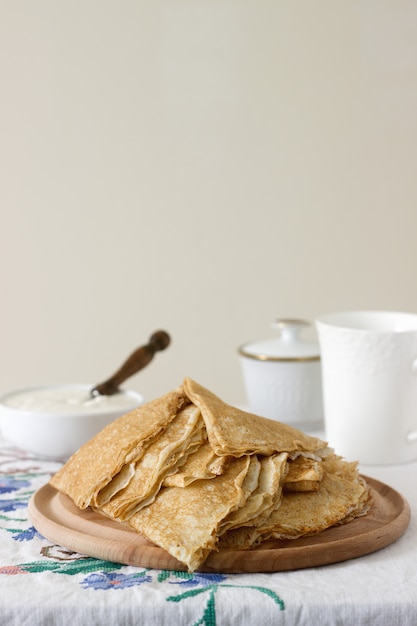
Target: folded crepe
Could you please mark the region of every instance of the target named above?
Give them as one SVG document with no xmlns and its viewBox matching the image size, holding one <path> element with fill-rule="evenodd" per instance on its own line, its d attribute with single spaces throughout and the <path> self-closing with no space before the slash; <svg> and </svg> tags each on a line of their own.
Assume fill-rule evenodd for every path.
<svg viewBox="0 0 417 626">
<path fill-rule="evenodd" d="M 223 475 L 218 476 L 214 479 L 195 482 L 185 488 L 175 487 L 162 489 L 153 503 L 133 515 L 129 521 L 129 525 L 186 565 L 189 571 L 194 571 L 203 563 L 210 552 L 215 549 L 217 541 L 217 529 L 220 522 L 231 512 L 244 504 L 245 494 L 242 487 L 250 465 L 250 456 L 244 456 L 233 460 Z"/>
<path fill-rule="evenodd" d="M 224 456 L 220 457 L 216 455 L 212 449 L 207 439 L 199 448 L 187 457 L 187 463 L 176 469 L 175 473 L 167 475 L 163 482 L 163 487 L 175 486 L 184 487 L 197 480 L 208 479 L 212 478 L 223 473 L 234 457 L 230 456 Z"/>
<path fill-rule="evenodd" d="M 252 548 L 267 540 L 297 539 L 302 536 L 317 534 L 332 526 L 346 523 L 355 518 L 366 514 L 369 509 L 369 491 L 365 482 L 360 476 L 356 476 L 354 480 L 350 479 L 352 468 L 339 457 L 334 456 L 332 462 L 338 469 L 338 473 L 324 473 L 318 490 L 302 492 L 298 490 L 284 494 L 279 507 L 272 511 L 270 515 L 255 527 L 246 524 L 225 534 L 219 541 L 219 548 L 244 550 Z"/>
<path fill-rule="evenodd" d="M 248 413 L 225 403 L 211 392 L 191 379 L 186 378 L 183 385 L 185 394 L 200 410 L 205 422 L 209 441 L 212 448 L 217 455 L 232 455 L 237 457 L 246 454 L 255 454 L 270 455 L 275 452 L 316 451 L 326 446 L 324 442 L 317 438 L 309 436 L 296 429 L 282 423 Z"/>
<path fill-rule="evenodd" d="M 184 464 L 189 454 L 204 443 L 205 433 L 199 409 L 192 405 L 188 405 L 178 413 L 175 419 L 171 421 L 165 431 L 147 447 L 146 454 L 131 464 L 130 480 L 120 483 L 118 475 L 97 495 L 96 506 L 100 507 L 101 512 L 111 517 L 123 520 L 127 518 L 133 513 L 152 502 L 160 489 L 165 477 L 171 473 L 175 472 L 176 467 Z"/>
<path fill-rule="evenodd" d="M 257 526 L 267 519 L 272 511 L 280 506 L 282 495 L 282 486 L 283 478 L 287 470 L 288 453 L 277 453 L 269 457 L 251 457 L 258 460 L 259 467 L 257 485 L 246 498 L 245 505 L 230 513 L 223 521 L 219 527 L 218 533 L 219 537 L 231 529 L 246 526 Z"/>
<path fill-rule="evenodd" d="M 190 401 L 181 387 L 120 417 L 108 425 L 93 438 L 80 448 L 52 478 L 51 483 L 56 489 L 70 496 L 77 506 L 83 509 L 95 503 L 99 492 L 107 486 L 115 476 L 122 472 L 121 480 L 128 481 L 132 474 L 130 464 L 138 461 L 144 454 L 146 450 L 168 427 L 178 414 Z"/>
<path fill-rule="evenodd" d="M 358 473 L 356 462 L 348 462 L 335 455 L 325 442 L 284 424 L 249 413 L 229 405 L 193 380 L 186 378 L 181 386 L 160 398 L 152 401 L 117 419 L 76 452 L 51 480 L 52 486 L 69 496 L 79 508 L 91 507 L 101 514 L 127 524 L 183 563 L 190 572 L 199 569 L 211 551 L 221 549 L 249 549 L 266 540 L 287 539 L 320 532 L 332 525 L 345 523 L 367 511 L 369 506 L 369 489 Z"/>
</svg>

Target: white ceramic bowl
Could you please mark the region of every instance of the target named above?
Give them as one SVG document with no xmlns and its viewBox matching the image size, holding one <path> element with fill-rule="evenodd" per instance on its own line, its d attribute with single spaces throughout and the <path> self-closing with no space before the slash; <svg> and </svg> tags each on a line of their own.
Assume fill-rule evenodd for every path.
<svg viewBox="0 0 417 626">
<path fill-rule="evenodd" d="M 116 418 L 143 404 L 143 398 L 139 393 L 132 391 L 122 391 L 112 396 L 90 397 L 90 391 L 94 385 L 76 384 L 23 389 L 0 396 L 0 428 L 2 436 L 13 445 L 21 449 L 47 459 L 66 460 L 81 446 Z"/>
</svg>

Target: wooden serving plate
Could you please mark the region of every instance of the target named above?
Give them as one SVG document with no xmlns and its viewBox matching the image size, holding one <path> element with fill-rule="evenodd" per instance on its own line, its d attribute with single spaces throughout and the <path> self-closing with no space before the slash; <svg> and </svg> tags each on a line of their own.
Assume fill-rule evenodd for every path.
<svg viewBox="0 0 417 626">
<path fill-rule="evenodd" d="M 410 509 L 408 503 L 398 492 L 377 480 L 365 477 L 371 489 L 373 504 L 368 514 L 345 525 L 330 528 L 320 534 L 295 540 L 284 540 L 264 543 L 258 548 L 246 551 L 226 550 L 211 553 L 199 571 L 231 573 L 266 572 L 286 571 L 335 563 L 372 553 L 391 544 L 405 532 L 410 520 Z M 33 495 L 29 504 L 29 516 L 36 529 L 51 542 L 87 556 L 124 564 L 157 569 L 184 571 L 186 567 L 165 551 L 151 543 L 128 526 L 106 518 L 89 509 L 79 510 L 70 499 L 47 484 Z"/>
</svg>

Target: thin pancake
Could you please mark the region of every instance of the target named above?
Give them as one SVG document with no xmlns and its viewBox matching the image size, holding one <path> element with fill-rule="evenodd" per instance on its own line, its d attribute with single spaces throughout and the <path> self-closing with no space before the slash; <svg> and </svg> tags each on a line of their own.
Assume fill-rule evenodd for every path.
<svg viewBox="0 0 417 626">
<path fill-rule="evenodd" d="M 242 487 L 251 460 L 246 456 L 232 461 L 225 473 L 210 480 L 197 481 L 186 487 L 168 487 L 161 490 L 152 505 L 144 508 L 130 518 L 129 523 L 132 528 L 141 533 L 151 541 L 164 549 L 188 567 L 189 571 L 193 571 L 203 563 L 209 553 L 215 548 L 217 539 L 216 534 L 220 523 L 231 511 L 241 506 L 245 497 Z"/>
<path fill-rule="evenodd" d="M 163 483 L 163 487 L 173 486 L 184 487 L 197 480 L 206 479 L 210 479 L 224 472 L 232 457 L 218 457 L 213 451 L 208 441 L 201 445 L 193 454 L 189 456 L 186 462 L 177 472 L 166 477 Z"/>
<path fill-rule="evenodd" d="M 52 486 L 71 497 L 77 506 L 82 509 L 90 505 L 100 490 L 104 488 L 121 469 L 125 465 L 140 458 L 148 446 L 165 430 L 181 408 L 191 403 L 180 386 L 179 388 L 161 397 L 147 403 L 115 420 L 107 426 L 75 453 L 59 471 L 52 477 L 50 482 Z"/>
<path fill-rule="evenodd" d="M 183 383 L 185 392 L 191 401 L 200 409 L 205 422 L 210 443 L 215 453 L 219 455 L 227 455 L 240 456 L 248 454 L 255 454 L 270 455 L 276 452 L 292 452 L 297 450 L 314 451 L 320 450 L 326 446 L 325 442 L 317 438 L 309 436 L 287 425 L 243 411 L 227 404 L 221 400 L 211 392 L 189 378 L 186 378 Z"/>
<path fill-rule="evenodd" d="M 368 487 L 362 482 L 352 482 L 334 474 L 326 473 L 317 492 L 285 494 L 282 503 L 279 509 L 271 515 L 262 527 L 258 529 L 262 540 L 273 538 L 278 539 L 297 538 L 301 536 L 316 534 L 350 517 L 354 513 L 356 517 L 364 510 L 368 495 Z"/>
<path fill-rule="evenodd" d="M 287 463 L 287 453 L 276 454 L 269 457 L 261 457 L 260 464 L 259 478 L 257 486 L 250 494 L 244 506 L 233 512 L 222 522 L 219 531 L 219 536 L 233 528 L 244 526 L 255 526 L 260 523 L 269 516 L 272 510 L 278 506 L 281 500 L 282 491 L 281 486 L 286 469 Z"/>
<path fill-rule="evenodd" d="M 167 473 L 173 470 L 178 462 L 183 462 L 183 458 L 190 446 L 201 445 L 204 440 L 203 422 L 198 408 L 192 405 L 187 405 L 171 422 L 166 429 L 147 449 L 146 453 L 135 465 L 135 471 L 128 484 L 105 504 L 100 506 L 100 495 L 98 501 L 100 511 L 110 517 L 124 521 L 135 511 L 151 503 L 155 498 Z"/>
<path fill-rule="evenodd" d="M 314 535 L 332 526 L 350 521 L 354 518 L 367 513 L 368 508 L 369 490 L 363 480 L 352 482 L 334 474 L 326 473 L 321 481 L 320 490 L 313 492 L 304 492 L 284 494 L 281 504 L 262 524 L 256 527 L 245 526 L 232 530 L 223 537 L 220 543 L 221 548 L 244 550 L 252 547 L 264 541 L 274 539 L 295 539 L 305 535 Z"/>
</svg>

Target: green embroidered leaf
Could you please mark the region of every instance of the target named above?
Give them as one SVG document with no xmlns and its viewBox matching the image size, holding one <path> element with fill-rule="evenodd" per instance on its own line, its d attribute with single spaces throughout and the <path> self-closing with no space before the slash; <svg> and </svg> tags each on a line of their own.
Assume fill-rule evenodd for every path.
<svg viewBox="0 0 417 626">
<path fill-rule="evenodd" d="M 203 615 L 202 621 L 199 622 L 206 625 L 204 626 L 216 626 L 215 598 L 215 594 L 216 588 L 213 587 L 210 591 L 209 598 L 205 609 Z"/>
<path fill-rule="evenodd" d="M 265 594 L 271 598 L 272 598 L 275 603 L 279 605 L 281 610 L 285 610 L 285 605 L 282 599 L 274 592 L 270 589 L 262 587 L 255 586 L 251 587 Z"/>
<path fill-rule="evenodd" d="M 170 572 L 166 570 L 161 570 L 157 577 L 157 581 L 159 582 L 163 582 L 168 579 L 171 573 L 172 572 Z"/>
<path fill-rule="evenodd" d="M 285 605 L 283 601 L 275 592 L 270 589 L 264 587 L 248 585 L 240 586 L 242 585 L 236 585 L 222 584 L 221 587 L 242 588 L 253 589 L 265 594 L 272 599 L 275 603 L 279 605 L 281 610 L 285 610 Z"/>
<path fill-rule="evenodd" d="M 59 573 L 74 575 L 80 573 L 89 573 L 99 571 L 112 571 L 121 569 L 124 565 L 117 563 L 115 563 L 103 560 L 99 560 L 92 558 L 86 559 L 81 559 L 74 562 L 68 562 Z"/>
<path fill-rule="evenodd" d="M 158 582 L 163 582 L 170 578 L 172 576 L 173 576 L 180 579 L 186 580 L 190 580 L 192 579 L 194 575 L 184 571 L 168 570 L 161 570 L 157 578 Z"/>
<path fill-rule="evenodd" d="M 179 594 L 175 596 L 170 596 L 166 598 L 167 601 L 178 602 L 184 599 L 191 597 L 196 596 L 204 592 L 213 588 L 213 586 L 208 586 L 197 589 L 192 589 L 187 591 L 182 594 Z"/>
<path fill-rule="evenodd" d="M 109 571 L 121 569 L 123 566 L 117 563 L 112 563 L 108 561 L 104 561 L 91 558 L 87 558 L 71 562 L 37 561 L 30 563 L 22 564 L 18 566 L 22 572 L 30 573 L 51 572 L 61 574 L 72 575 L 89 573 L 97 571 Z"/>
</svg>

